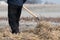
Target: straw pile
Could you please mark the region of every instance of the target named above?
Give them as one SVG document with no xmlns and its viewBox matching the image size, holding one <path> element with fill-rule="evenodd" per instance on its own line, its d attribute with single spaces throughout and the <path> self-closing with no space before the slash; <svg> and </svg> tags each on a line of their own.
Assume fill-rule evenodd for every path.
<svg viewBox="0 0 60 40">
<path fill-rule="evenodd" d="M 34 33 L 38 35 L 41 40 L 60 40 L 60 26 L 55 26 L 48 22 L 44 21 L 43 21 L 39 23 L 35 29 L 35 32 Z"/>
<path fill-rule="evenodd" d="M 60 26 L 55 26 L 50 23 L 45 21 L 42 21 L 38 24 L 37 25 L 35 29 L 27 30 L 17 34 L 12 34 L 9 29 L 10 28 L 5 27 L 7 28 L 0 28 L 0 40 L 60 40 Z"/>
</svg>

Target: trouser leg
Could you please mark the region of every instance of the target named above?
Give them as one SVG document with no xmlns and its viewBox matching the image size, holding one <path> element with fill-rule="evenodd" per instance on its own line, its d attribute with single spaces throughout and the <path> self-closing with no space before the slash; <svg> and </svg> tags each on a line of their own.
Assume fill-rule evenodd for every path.
<svg viewBox="0 0 60 40">
<path fill-rule="evenodd" d="M 17 16 L 16 14 L 18 20 L 17 21 L 19 22 L 21 14 L 22 9 L 23 5 L 22 6 L 18 6 L 17 12 Z"/>
<path fill-rule="evenodd" d="M 8 19 L 10 27 L 11 27 L 12 33 L 18 33 L 19 31 L 19 20 L 21 13 L 22 6 L 20 6 L 20 8 L 17 6 L 12 5 L 8 5 Z"/>
</svg>

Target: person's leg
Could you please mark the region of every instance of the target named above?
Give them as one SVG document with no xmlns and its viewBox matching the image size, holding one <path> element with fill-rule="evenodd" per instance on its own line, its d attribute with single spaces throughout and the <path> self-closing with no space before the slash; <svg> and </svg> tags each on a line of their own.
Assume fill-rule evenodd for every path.
<svg viewBox="0 0 60 40">
<path fill-rule="evenodd" d="M 12 33 L 18 33 L 19 31 L 19 18 L 21 13 L 19 14 L 18 10 L 19 12 L 18 7 L 19 6 L 8 5 L 8 18 L 9 24 L 12 30 Z M 21 9 L 20 10 L 21 12 Z"/>
<path fill-rule="evenodd" d="M 16 22 L 19 27 L 19 23 L 21 15 L 22 10 L 22 6 L 19 6 L 17 10 L 16 18 L 17 18 Z"/>
<path fill-rule="evenodd" d="M 19 24 L 20 16 L 21 16 L 22 8 L 24 6 L 18 6 L 17 13 L 16 15 L 18 24 Z"/>
</svg>

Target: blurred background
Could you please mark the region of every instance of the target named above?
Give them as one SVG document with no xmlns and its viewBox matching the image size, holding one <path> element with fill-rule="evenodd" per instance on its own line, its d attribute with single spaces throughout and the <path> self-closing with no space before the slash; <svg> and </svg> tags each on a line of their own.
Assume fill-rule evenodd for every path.
<svg viewBox="0 0 60 40">
<path fill-rule="evenodd" d="M 45 20 L 57 22 L 60 22 L 60 0 L 27 0 L 25 4 L 23 5 L 25 6 L 35 14 L 40 18 L 41 17 Z M 5 19 L 8 18 L 8 7 L 7 0 L 0 0 L 0 19 Z M 24 9 L 23 7 L 22 11 L 21 18 L 24 17 L 34 17 L 32 16 L 25 10 Z M 5 21 L 1 20 L 0 21 L 1 21 L 0 24 L 0 25 L 4 23 L 6 25 L 9 23 L 7 22 L 4 20 Z M 33 24 L 33 23 L 32 22 L 32 24 Z"/>
<path fill-rule="evenodd" d="M 60 0 L 27 0 L 25 6 L 26 6 L 31 10 L 33 10 L 31 11 L 37 14 L 37 15 L 41 15 L 47 17 L 60 17 Z M 1 17 L 7 17 L 7 12 L 8 14 L 7 9 L 8 11 L 7 7 L 8 9 L 7 4 L 7 0 L 0 0 L 0 13 Z M 31 16 L 32 15 L 28 14 L 26 10 L 23 10 L 22 12 L 22 16 Z M 35 8 L 35 9 L 34 10 L 34 8 Z M 4 12 L 3 13 L 3 11 L 4 11 Z M 26 14 L 27 14 L 28 15 L 26 15 Z"/>
<path fill-rule="evenodd" d="M 36 3 L 43 4 L 60 4 L 60 0 L 27 0 L 27 3 L 31 3 L 32 4 Z M 7 2 L 7 0 L 0 0 L 2 2 L 3 1 Z"/>
</svg>

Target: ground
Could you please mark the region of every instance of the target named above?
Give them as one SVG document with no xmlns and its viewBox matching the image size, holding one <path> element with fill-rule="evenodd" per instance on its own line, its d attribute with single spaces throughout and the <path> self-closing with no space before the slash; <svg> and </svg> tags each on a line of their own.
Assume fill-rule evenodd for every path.
<svg viewBox="0 0 60 40">
<path fill-rule="evenodd" d="M 40 21 L 36 26 L 34 29 L 30 29 L 22 31 L 22 32 L 17 34 L 13 34 L 10 32 L 10 28 L 8 27 L 0 28 L 0 40 L 60 40 L 60 25 L 57 26 L 52 24 L 49 22 L 44 21 Z"/>
</svg>

